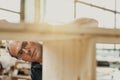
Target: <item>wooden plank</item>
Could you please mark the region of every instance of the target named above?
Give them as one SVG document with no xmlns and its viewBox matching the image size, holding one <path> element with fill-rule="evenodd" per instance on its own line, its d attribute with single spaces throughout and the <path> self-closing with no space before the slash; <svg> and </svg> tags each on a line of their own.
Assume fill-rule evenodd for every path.
<svg viewBox="0 0 120 80">
<path fill-rule="evenodd" d="M 25 24 L 9 23 L 1 23 L 0 30 L 0 32 L 5 32 L 9 34 L 11 31 L 14 32 L 18 33 L 21 32 L 21 33 L 24 32 L 38 33 L 50 35 L 48 34 L 64 34 L 71 35 L 75 34 L 74 35 L 78 34 L 81 35 L 79 34 L 83 35 L 98 36 L 119 36 L 120 38 L 120 29 L 111 29 L 103 28 L 93 27 L 89 27 L 89 25 L 84 26 L 80 25 L 79 26 L 77 25 L 72 24 L 70 25 L 56 25 L 40 24 Z"/>
</svg>

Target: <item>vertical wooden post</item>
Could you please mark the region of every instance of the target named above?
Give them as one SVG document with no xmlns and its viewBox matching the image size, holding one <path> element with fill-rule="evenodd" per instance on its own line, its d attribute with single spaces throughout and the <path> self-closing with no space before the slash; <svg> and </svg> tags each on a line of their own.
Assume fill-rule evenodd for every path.
<svg viewBox="0 0 120 80">
<path fill-rule="evenodd" d="M 46 41 L 42 44 L 44 44 L 44 48 L 43 53 L 44 51 L 43 58 L 43 80 L 90 80 L 94 79 L 95 76 L 92 75 L 96 72 L 95 71 L 93 68 L 93 64 L 94 64 L 93 60 L 94 52 L 95 48 L 94 50 L 94 42 L 92 40 L 86 39 L 71 39 L 69 40 L 56 40 Z"/>
</svg>

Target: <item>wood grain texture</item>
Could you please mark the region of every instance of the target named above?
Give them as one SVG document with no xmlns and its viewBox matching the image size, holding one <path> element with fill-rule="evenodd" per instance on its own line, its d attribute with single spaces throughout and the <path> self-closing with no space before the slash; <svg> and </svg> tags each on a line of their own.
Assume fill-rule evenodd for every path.
<svg viewBox="0 0 120 80">
<path fill-rule="evenodd" d="M 43 74 L 43 80 L 49 80 L 47 79 L 52 80 L 78 80 L 78 77 L 81 80 L 93 80 L 95 76 L 91 75 L 95 73 L 95 70 L 93 68 L 93 59 L 92 59 L 94 55 L 93 53 L 94 49 L 92 48 L 94 44 L 93 44 L 91 40 L 89 41 L 88 39 L 84 40 L 78 39 L 72 39 L 70 40 L 55 40 L 47 41 L 43 43 L 44 45 L 44 52 L 43 57 L 44 55 L 43 62 L 44 60 L 43 65 L 44 65 Z M 88 48 L 91 47 L 90 49 Z"/>
</svg>

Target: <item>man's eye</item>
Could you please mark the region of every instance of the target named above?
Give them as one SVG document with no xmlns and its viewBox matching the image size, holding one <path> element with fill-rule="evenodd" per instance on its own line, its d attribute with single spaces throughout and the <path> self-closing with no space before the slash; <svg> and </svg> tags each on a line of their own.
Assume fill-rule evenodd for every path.
<svg viewBox="0 0 120 80">
<path fill-rule="evenodd" d="M 31 51 L 29 48 L 28 52 L 30 53 Z"/>
<path fill-rule="evenodd" d="M 26 47 L 28 43 L 26 41 L 22 43 L 22 47 L 25 48 Z"/>
</svg>

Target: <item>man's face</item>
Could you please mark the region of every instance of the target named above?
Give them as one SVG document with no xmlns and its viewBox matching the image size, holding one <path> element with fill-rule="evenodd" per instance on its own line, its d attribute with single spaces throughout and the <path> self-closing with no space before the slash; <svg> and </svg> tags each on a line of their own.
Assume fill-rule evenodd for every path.
<svg viewBox="0 0 120 80">
<path fill-rule="evenodd" d="M 8 46 L 8 47 L 10 51 L 11 55 L 19 59 L 21 59 L 25 61 L 33 62 L 36 61 L 42 63 L 42 45 L 37 42 L 29 41 L 13 41 L 15 42 L 11 42 Z"/>
</svg>

